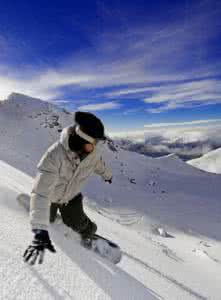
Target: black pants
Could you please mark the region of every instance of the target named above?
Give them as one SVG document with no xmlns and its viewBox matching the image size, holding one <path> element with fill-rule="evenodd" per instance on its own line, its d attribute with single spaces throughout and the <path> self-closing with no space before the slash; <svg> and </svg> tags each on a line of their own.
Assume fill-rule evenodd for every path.
<svg viewBox="0 0 221 300">
<path fill-rule="evenodd" d="M 96 224 L 91 221 L 85 213 L 83 209 L 83 197 L 81 193 L 77 195 L 65 205 L 65 204 L 61 205 L 56 203 L 52 203 L 51 205 L 50 212 L 50 222 L 54 222 L 57 214 L 57 210 L 59 209 L 62 219 L 64 223 L 65 224 L 70 227 L 75 231 L 79 232 L 83 237 L 86 237 L 96 232 L 97 228 Z"/>
</svg>

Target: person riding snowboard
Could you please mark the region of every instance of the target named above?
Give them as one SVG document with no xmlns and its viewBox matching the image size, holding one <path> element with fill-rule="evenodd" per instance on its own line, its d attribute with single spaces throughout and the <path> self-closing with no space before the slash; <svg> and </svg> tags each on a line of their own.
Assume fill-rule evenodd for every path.
<svg viewBox="0 0 221 300">
<path fill-rule="evenodd" d="M 85 213 L 83 207 L 83 197 L 80 191 L 89 176 L 95 173 L 101 176 L 107 182 L 112 183 L 112 171 L 104 162 L 99 152 L 99 145 L 105 142 L 105 138 L 104 127 L 100 119 L 90 113 L 77 111 L 75 114 L 75 124 L 63 129 L 59 140 L 50 146 L 37 165 L 38 171 L 34 181 L 31 193 L 30 210 L 30 215 L 32 230 L 34 234 L 34 238 L 31 244 L 26 250 L 24 254 L 24 261 L 30 264 L 34 264 L 39 257 L 38 263 L 43 263 L 43 256 L 46 248 L 52 252 L 56 251 L 50 239 L 48 231 L 49 223 L 54 221 L 59 209 L 63 222 L 81 235 L 83 239 L 89 238 L 97 231 L 97 226 Z"/>
</svg>

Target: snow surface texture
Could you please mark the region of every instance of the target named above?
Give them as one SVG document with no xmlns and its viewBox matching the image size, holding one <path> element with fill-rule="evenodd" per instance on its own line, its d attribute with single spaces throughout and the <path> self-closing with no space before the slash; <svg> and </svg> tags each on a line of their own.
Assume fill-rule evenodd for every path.
<svg viewBox="0 0 221 300">
<path fill-rule="evenodd" d="M 198 168 L 204 170 L 208 172 L 214 173 L 221 174 L 221 148 L 211 151 L 208 153 L 197 159 L 189 160 L 188 162 L 189 164 Z"/>
<path fill-rule="evenodd" d="M 124 257 L 118 266 L 114 266 L 90 253 L 74 242 L 73 233 L 62 224 L 54 224 L 50 230 L 52 239 L 57 250 L 56 254 L 46 253 L 44 265 L 31 267 L 23 263 L 21 257 L 25 248 L 32 239 L 27 212 L 14 200 L 19 193 L 30 193 L 33 177 L 36 172 L 36 164 L 45 150 L 59 135 L 58 126 L 46 126 L 49 119 L 55 114 L 59 116 L 60 129 L 72 122 L 72 116 L 50 104 L 50 108 L 48 112 L 49 103 L 15 94 L 0 105 L 0 134 L 1 138 L 0 151 L 0 237 L 1 241 L 0 246 L 0 299 L 143 299 L 162 299 L 166 300 L 195 299 L 221 299 L 220 285 L 221 275 L 221 207 L 220 196 L 221 190 L 220 175 L 210 174 L 185 163 L 173 155 L 156 159 L 125 151 L 119 148 L 114 152 L 107 147 L 104 152 L 105 158 L 113 168 L 114 177 L 112 185 L 106 184 L 97 176 L 92 177 L 84 189 L 86 212 L 98 224 L 98 233 L 111 239 L 121 246 Z"/>
</svg>

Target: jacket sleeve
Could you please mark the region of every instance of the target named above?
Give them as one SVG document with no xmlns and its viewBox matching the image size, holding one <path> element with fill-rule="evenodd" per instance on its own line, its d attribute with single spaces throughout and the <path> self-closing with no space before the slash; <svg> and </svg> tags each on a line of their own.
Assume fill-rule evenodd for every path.
<svg viewBox="0 0 221 300">
<path fill-rule="evenodd" d="M 47 229 L 49 224 L 50 205 L 50 201 L 49 196 L 56 182 L 59 172 L 59 164 L 55 149 L 52 151 L 47 151 L 42 157 L 37 166 L 38 170 L 34 181 L 31 193 L 30 214 L 30 218 L 32 229 Z"/>
<path fill-rule="evenodd" d="M 112 177 L 112 171 L 110 167 L 106 165 L 106 164 L 103 160 L 101 156 L 100 159 L 97 160 L 96 166 L 94 172 L 99 175 L 105 180 L 110 180 Z"/>
</svg>

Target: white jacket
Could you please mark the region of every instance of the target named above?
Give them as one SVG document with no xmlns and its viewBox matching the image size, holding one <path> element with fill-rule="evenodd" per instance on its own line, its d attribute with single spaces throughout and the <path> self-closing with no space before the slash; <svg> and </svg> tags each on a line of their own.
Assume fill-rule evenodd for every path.
<svg viewBox="0 0 221 300">
<path fill-rule="evenodd" d="M 63 129 L 61 133 L 60 140 L 51 145 L 42 157 L 37 166 L 38 171 L 32 187 L 31 196 L 30 216 L 32 229 L 47 229 L 49 222 L 50 204 L 53 202 L 61 204 L 66 204 L 75 196 L 80 192 L 82 187 L 89 176 L 95 173 L 103 177 L 104 180 L 109 180 L 112 176 L 112 172 L 102 159 L 97 146 L 95 148 L 88 156 L 81 161 L 76 153 L 71 151 L 68 144 L 70 131 L 74 128 L 70 126 Z"/>
</svg>

